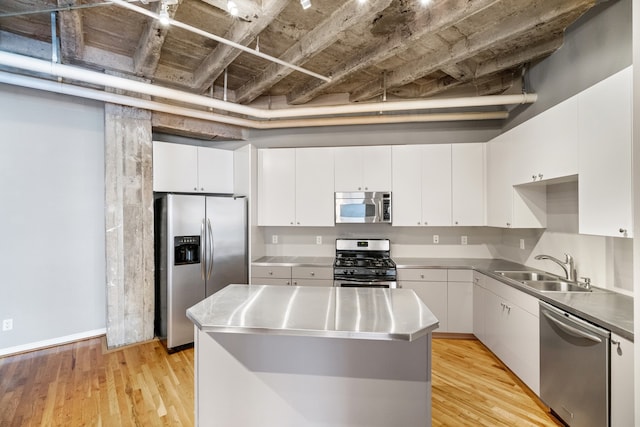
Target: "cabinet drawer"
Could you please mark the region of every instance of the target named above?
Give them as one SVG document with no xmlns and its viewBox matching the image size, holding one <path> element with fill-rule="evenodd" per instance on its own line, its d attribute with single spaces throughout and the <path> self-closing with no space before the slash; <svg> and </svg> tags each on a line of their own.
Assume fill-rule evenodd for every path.
<svg viewBox="0 0 640 427">
<path fill-rule="evenodd" d="M 503 299 L 518 306 L 536 317 L 539 317 L 539 300 L 535 297 L 492 278 L 485 279 L 486 289 Z"/>
<path fill-rule="evenodd" d="M 440 281 L 447 282 L 447 269 L 397 269 L 397 277 L 399 281 Z"/>
<path fill-rule="evenodd" d="M 287 286 L 291 285 L 291 278 L 271 278 L 257 277 L 253 276 L 251 282 L 252 285 L 276 285 Z"/>
<path fill-rule="evenodd" d="M 465 269 L 463 270 L 448 270 L 448 282 L 473 282 L 473 270 L 469 269 Z"/>
<path fill-rule="evenodd" d="M 294 278 L 291 283 L 295 286 L 308 286 L 329 287 L 333 286 L 333 279 L 298 279 Z"/>
<path fill-rule="evenodd" d="M 273 278 L 282 278 L 291 279 L 291 267 L 277 266 L 252 266 L 252 277 Z"/>
<path fill-rule="evenodd" d="M 291 274 L 293 278 L 306 279 L 328 279 L 333 280 L 333 268 L 329 267 L 293 267 Z"/>
</svg>

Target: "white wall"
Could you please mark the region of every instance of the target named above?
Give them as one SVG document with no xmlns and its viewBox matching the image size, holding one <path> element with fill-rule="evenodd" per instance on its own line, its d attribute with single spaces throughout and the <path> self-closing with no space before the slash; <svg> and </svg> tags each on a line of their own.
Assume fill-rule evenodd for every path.
<svg viewBox="0 0 640 427">
<path fill-rule="evenodd" d="M 105 330 L 104 176 L 104 112 L 101 104 L 32 90 L 0 85 L 0 217 L 0 319 L 13 318 L 13 330 L 0 333 L 0 355 L 71 338 L 94 335 Z"/>
</svg>

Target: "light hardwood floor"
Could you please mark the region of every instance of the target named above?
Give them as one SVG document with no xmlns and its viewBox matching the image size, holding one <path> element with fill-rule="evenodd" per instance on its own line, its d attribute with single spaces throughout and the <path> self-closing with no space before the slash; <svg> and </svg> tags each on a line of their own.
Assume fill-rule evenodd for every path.
<svg viewBox="0 0 640 427">
<path fill-rule="evenodd" d="M 0 426 L 192 426 L 194 421 L 193 410 L 193 348 L 169 355 L 157 340 L 108 352 L 103 345 L 103 339 L 98 338 L 57 347 L 4 358 L 0 358 Z M 559 425 L 546 413 L 538 400 L 523 388 L 517 379 L 477 340 L 433 339 L 433 426 L 554 426 Z"/>
</svg>

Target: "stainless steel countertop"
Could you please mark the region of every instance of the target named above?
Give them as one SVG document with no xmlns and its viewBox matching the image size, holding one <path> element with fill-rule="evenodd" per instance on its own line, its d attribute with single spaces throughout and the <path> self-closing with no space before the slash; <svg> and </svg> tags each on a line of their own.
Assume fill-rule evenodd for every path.
<svg viewBox="0 0 640 427">
<path fill-rule="evenodd" d="M 607 329 L 629 340 L 634 340 L 633 316 L 633 298 L 628 296 L 597 287 L 597 282 L 594 286 L 594 292 L 587 292 L 547 293 L 538 291 L 525 285 L 496 274 L 495 271 L 506 270 L 539 270 L 517 263 L 505 260 L 497 259 L 467 258 L 424 258 L 392 257 L 398 268 L 471 269 L 487 275 L 575 315 Z M 312 264 L 313 257 L 264 257 L 258 260 L 267 266 L 282 265 L 289 265 L 284 263 L 302 259 L 306 262 L 305 266 L 321 266 L 332 265 L 333 258 L 322 258 L 322 264 Z M 267 259 L 273 259 L 281 262 L 268 262 Z"/>
<path fill-rule="evenodd" d="M 199 329 L 206 332 L 243 333 L 306 336 L 356 339 L 413 341 L 426 335 L 438 327 L 439 321 L 412 290 L 402 289 L 274 286 L 270 285 L 234 285 L 226 287 L 187 310 L 187 315 Z"/>
</svg>

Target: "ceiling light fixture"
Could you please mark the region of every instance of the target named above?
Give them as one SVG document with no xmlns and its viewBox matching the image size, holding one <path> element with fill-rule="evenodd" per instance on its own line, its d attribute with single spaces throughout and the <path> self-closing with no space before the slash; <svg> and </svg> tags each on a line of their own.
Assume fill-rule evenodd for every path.
<svg viewBox="0 0 640 427">
<path fill-rule="evenodd" d="M 431 1 L 432 0 L 420 0 L 420 4 L 423 6 L 424 6 L 428 5 Z"/>
<path fill-rule="evenodd" d="M 233 0 L 228 0 L 227 5 L 227 9 L 229 13 L 233 16 L 238 16 L 239 12 L 238 6 L 236 4 Z"/>
<path fill-rule="evenodd" d="M 164 26 L 168 26 L 170 23 L 170 17 L 168 11 L 168 5 L 166 1 L 162 1 L 161 5 L 161 9 L 159 15 L 159 20 L 160 24 Z"/>
<path fill-rule="evenodd" d="M 311 7 L 311 1 L 309 0 L 300 0 L 301 5 L 304 10 L 305 10 Z"/>
</svg>

